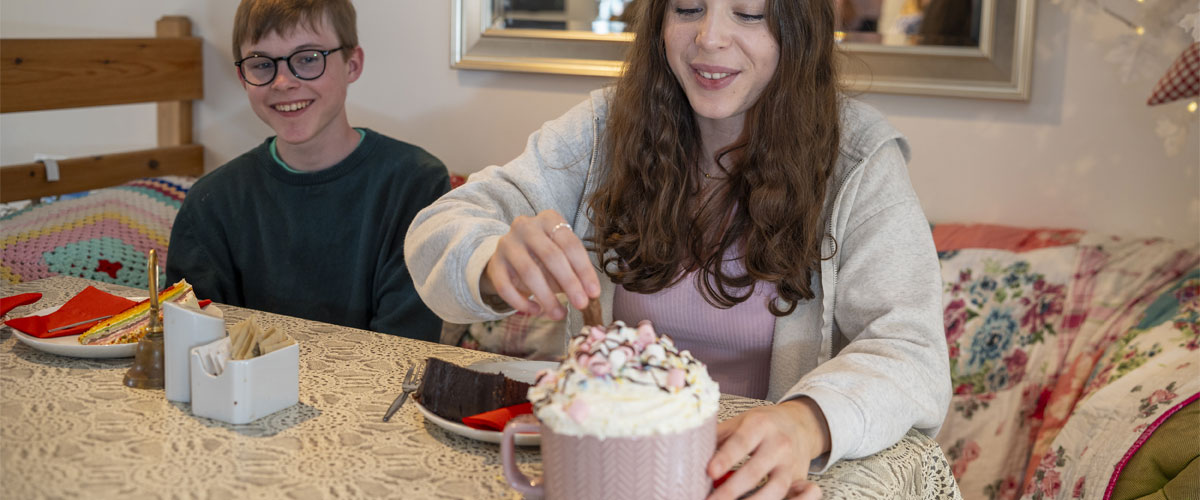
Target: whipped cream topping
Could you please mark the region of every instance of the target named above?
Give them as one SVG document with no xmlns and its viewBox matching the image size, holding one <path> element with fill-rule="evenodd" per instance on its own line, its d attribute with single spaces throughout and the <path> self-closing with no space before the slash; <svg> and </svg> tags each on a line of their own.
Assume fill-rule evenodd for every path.
<svg viewBox="0 0 1200 500">
<path fill-rule="evenodd" d="M 694 428 L 716 414 L 720 394 L 718 384 L 710 378 L 706 368 L 687 351 L 679 351 L 668 336 L 657 336 L 649 322 L 632 328 L 619 321 L 606 328 L 586 327 L 570 341 L 567 357 L 555 371 L 545 370 L 539 373 L 536 384 L 529 389 L 528 396 L 540 421 L 559 434 L 578 436 L 591 435 L 599 438 L 670 434 Z"/>
</svg>

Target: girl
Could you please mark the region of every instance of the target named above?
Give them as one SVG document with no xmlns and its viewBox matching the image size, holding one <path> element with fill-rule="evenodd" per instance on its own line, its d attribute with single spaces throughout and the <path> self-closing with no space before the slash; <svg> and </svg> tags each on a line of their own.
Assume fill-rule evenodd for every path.
<svg viewBox="0 0 1200 500">
<path fill-rule="evenodd" d="M 495 319 L 516 310 L 566 319 L 570 333 L 582 328 L 581 314 L 563 309 L 555 295 L 562 292 L 577 310 L 599 299 L 607 322 L 648 320 L 707 365 L 723 391 L 779 402 L 722 422 L 708 473 L 717 479 L 748 455 L 750 459 L 712 494 L 711 499 L 734 499 L 768 479 L 753 498 L 820 495 L 803 478 L 841 459 L 866 456 L 893 445 L 913 426 L 932 435 L 941 425 L 950 397 L 948 359 L 942 324 L 940 273 L 928 225 L 906 174 L 907 143 L 876 111 L 839 94 L 834 62 L 834 10 L 830 0 L 643 0 L 624 77 L 531 135 L 524 153 L 503 167 L 488 167 L 419 214 L 406 238 L 406 256 L 420 295 L 444 320 L 461 323 Z"/>
</svg>

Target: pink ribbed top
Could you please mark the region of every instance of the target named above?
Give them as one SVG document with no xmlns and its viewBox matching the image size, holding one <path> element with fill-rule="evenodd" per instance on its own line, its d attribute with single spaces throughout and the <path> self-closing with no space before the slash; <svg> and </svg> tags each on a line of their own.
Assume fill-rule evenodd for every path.
<svg viewBox="0 0 1200 500">
<path fill-rule="evenodd" d="M 692 273 L 674 286 L 654 294 L 641 294 L 627 291 L 621 286 L 616 287 L 613 305 L 613 318 L 634 327 L 642 319 L 650 320 L 658 333 L 670 336 L 678 348 L 689 350 L 695 358 L 706 364 L 710 375 L 720 385 L 720 392 L 761 399 L 765 398 L 767 393 L 775 318 L 766 307 L 775 296 L 775 286 L 769 283 L 758 283 L 753 296 L 729 309 L 720 309 L 706 302 L 698 286 L 699 273 Z M 727 270 L 742 268 L 739 260 L 726 261 Z"/>
</svg>

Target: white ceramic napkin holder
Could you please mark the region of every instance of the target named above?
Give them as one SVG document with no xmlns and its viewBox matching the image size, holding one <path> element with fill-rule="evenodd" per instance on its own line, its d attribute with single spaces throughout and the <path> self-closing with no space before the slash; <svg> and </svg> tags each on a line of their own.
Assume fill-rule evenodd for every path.
<svg viewBox="0 0 1200 500">
<path fill-rule="evenodd" d="M 296 404 L 299 398 L 298 368 L 299 350 L 298 344 L 294 343 L 270 353 L 245 360 L 228 360 L 221 375 L 213 375 L 204 369 L 200 351 L 205 346 L 195 347 L 190 352 L 192 414 L 234 424 L 242 424 L 250 422 Z"/>
<path fill-rule="evenodd" d="M 190 370 L 190 350 L 194 347 L 211 343 L 226 336 L 225 323 L 222 311 L 213 304 L 201 310 L 192 308 L 173 302 L 167 301 L 162 306 L 163 312 L 164 392 L 168 401 L 189 402 L 191 393 Z"/>
</svg>

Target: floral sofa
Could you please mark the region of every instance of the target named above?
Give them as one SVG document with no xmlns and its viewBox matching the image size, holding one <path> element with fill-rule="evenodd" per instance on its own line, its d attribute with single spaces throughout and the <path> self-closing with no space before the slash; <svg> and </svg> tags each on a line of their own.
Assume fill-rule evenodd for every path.
<svg viewBox="0 0 1200 500">
<path fill-rule="evenodd" d="M 1198 498 L 1200 486 L 1200 436 L 1195 402 L 1200 388 L 1200 255 L 1196 248 L 1159 239 L 1125 239 L 1075 231 L 946 224 L 933 226 L 943 272 L 945 320 L 954 392 L 949 414 L 937 439 L 948 457 L 965 499 L 1019 499 Z"/>
<path fill-rule="evenodd" d="M 1200 488 L 1200 444 L 1197 396 L 1200 389 L 1200 250 L 1161 239 L 1125 239 L 1073 230 L 1032 229 L 985 225 L 937 224 L 932 229 L 943 271 L 944 311 L 954 397 L 938 439 L 953 469 L 965 500 L 1156 498 L 1195 498 Z M 560 354 L 544 347 L 561 345 L 562 324 L 518 314 L 502 320 L 468 325 L 446 325 L 443 342 L 533 359 L 553 359 Z M 1163 443 L 1185 443 L 1172 461 L 1162 457 Z M 1182 488 L 1183 496 L 1165 494 Z"/>
</svg>

